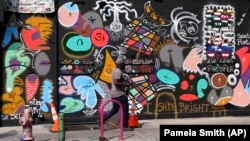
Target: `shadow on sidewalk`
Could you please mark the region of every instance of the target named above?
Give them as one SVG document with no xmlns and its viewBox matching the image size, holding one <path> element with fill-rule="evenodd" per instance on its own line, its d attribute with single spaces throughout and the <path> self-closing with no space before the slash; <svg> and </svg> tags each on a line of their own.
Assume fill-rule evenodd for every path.
<svg viewBox="0 0 250 141">
<path fill-rule="evenodd" d="M 7 131 L 4 133 L 0 133 L 0 138 L 6 138 L 4 137 L 14 136 L 18 134 L 19 133 L 15 130 L 9 130 L 11 131 Z"/>
</svg>

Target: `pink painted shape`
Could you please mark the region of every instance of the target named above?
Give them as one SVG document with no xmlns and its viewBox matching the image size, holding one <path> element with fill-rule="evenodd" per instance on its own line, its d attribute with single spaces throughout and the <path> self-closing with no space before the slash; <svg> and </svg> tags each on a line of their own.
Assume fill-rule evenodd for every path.
<svg viewBox="0 0 250 141">
<path fill-rule="evenodd" d="M 243 84 L 241 80 L 240 79 L 237 85 L 234 89 L 233 91 L 233 95 L 230 101 L 228 102 L 234 105 L 244 107 L 249 105 L 250 101 L 248 93 L 246 92 Z"/>
<path fill-rule="evenodd" d="M 123 111 L 123 107 L 119 101 L 112 99 L 108 100 L 102 105 L 100 112 L 100 137 L 102 137 L 103 139 L 104 133 L 104 125 L 103 121 L 104 117 L 104 109 L 106 105 L 110 102 L 114 102 L 118 104 L 121 109 L 121 111 Z M 120 112 L 120 140 L 124 140 L 123 133 L 124 130 L 122 129 L 124 128 L 123 125 L 123 112 Z"/>
<path fill-rule="evenodd" d="M 189 53 L 185 60 L 184 59 L 183 66 L 184 70 L 188 71 L 189 72 L 195 72 L 195 73 L 197 72 L 201 74 L 202 72 L 198 66 L 198 64 L 202 63 L 202 55 L 200 54 L 201 50 L 200 48 L 193 48 Z"/>
<path fill-rule="evenodd" d="M 71 76 L 62 76 L 64 80 L 65 80 L 67 84 L 65 85 L 60 86 L 59 88 L 59 92 L 65 95 L 71 95 L 76 92 L 75 91 L 75 90 L 72 85 L 71 80 Z"/>
</svg>

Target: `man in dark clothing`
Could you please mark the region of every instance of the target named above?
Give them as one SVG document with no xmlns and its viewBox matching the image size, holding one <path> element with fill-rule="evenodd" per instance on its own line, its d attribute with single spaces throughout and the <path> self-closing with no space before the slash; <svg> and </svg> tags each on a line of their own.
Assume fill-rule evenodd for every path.
<svg viewBox="0 0 250 141">
<path fill-rule="evenodd" d="M 123 108 L 123 116 L 124 114 L 123 121 L 124 131 L 131 131 L 134 129 L 128 127 L 129 108 L 128 101 L 128 96 L 124 88 L 130 86 L 130 83 L 124 81 L 123 76 L 122 69 L 125 67 L 124 60 L 118 58 L 116 62 L 117 66 L 112 72 L 111 76 L 112 78 L 111 89 L 110 94 L 111 92 L 111 98 L 120 102 Z M 113 106 L 111 110 L 107 113 L 104 116 L 104 123 L 115 114 L 119 111 L 119 107 L 120 108 L 118 104 L 113 102 Z"/>
</svg>

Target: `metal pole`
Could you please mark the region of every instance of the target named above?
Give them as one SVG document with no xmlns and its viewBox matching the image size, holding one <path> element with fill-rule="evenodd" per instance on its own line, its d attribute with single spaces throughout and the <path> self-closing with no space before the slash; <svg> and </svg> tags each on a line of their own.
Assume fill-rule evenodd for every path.
<svg viewBox="0 0 250 141">
<path fill-rule="evenodd" d="M 59 140 L 57 141 L 65 141 L 65 130 L 64 119 L 64 115 L 65 114 L 61 113 L 59 115 L 59 127 L 58 138 Z"/>
</svg>

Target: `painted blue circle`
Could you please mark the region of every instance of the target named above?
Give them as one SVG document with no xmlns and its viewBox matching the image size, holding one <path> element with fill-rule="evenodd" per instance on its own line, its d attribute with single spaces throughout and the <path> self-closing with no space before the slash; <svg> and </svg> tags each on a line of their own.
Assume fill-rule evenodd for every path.
<svg viewBox="0 0 250 141">
<path fill-rule="evenodd" d="M 73 2 L 68 2 L 64 4 L 65 9 L 67 9 L 68 11 L 71 11 L 71 12 L 78 12 L 79 10 L 77 4 L 73 4 Z M 73 4 L 73 5 L 72 4 Z"/>
<path fill-rule="evenodd" d="M 171 85 L 176 84 L 180 81 L 180 79 L 178 75 L 174 72 L 168 69 L 162 69 L 158 70 L 156 75 L 159 80 L 163 83 Z"/>
</svg>

